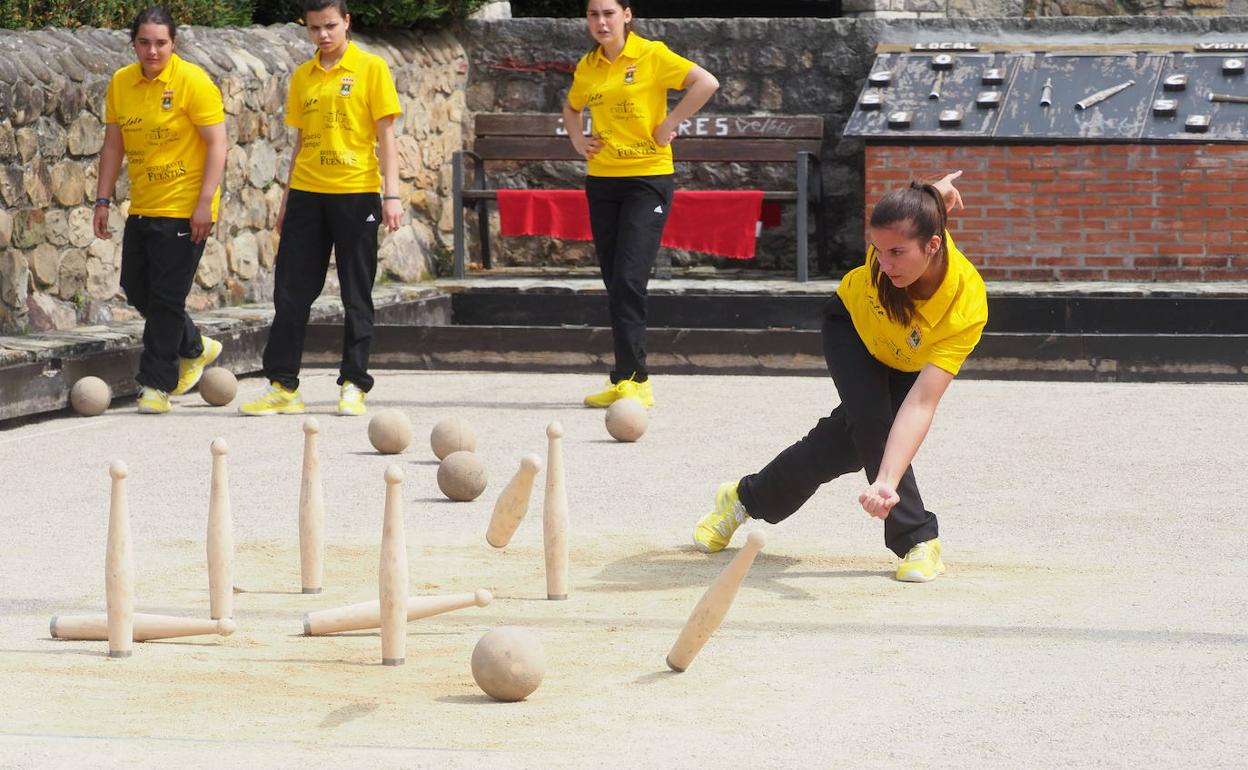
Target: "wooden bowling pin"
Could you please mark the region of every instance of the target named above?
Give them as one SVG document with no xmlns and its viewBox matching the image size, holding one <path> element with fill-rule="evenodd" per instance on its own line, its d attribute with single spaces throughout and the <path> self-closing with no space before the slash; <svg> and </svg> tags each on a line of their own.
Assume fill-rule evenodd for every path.
<svg viewBox="0 0 1248 770">
<path fill-rule="evenodd" d="M 315 418 L 306 418 L 303 424 L 305 439 L 299 505 L 299 528 L 302 594 L 318 594 L 322 591 L 324 536 L 324 505 L 317 442 L 319 424 Z"/>
<path fill-rule="evenodd" d="M 520 522 L 527 513 L 535 477 L 542 467 L 542 461 L 537 454 L 526 454 L 521 461 L 520 467 L 500 495 L 494 507 L 490 523 L 486 535 L 487 543 L 496 548 L 503 548 L 508 544 Z"/>
<path fill-rule="evenodd" d="M 386 493 L 379 570 L 379 605 L 382 646 L 382 664 L 386 666 L 399 666 L 405 663 L 406 631 L 406 619 L 408 600 L 408 567 L 401 499 L 401 485 L 403 474 L 399 466 L 391 464 L 385 471 Z"/>
<path fill-rule="evenodd" d="M 126 487 L 127 467 L 123 461 L 117 459 L 110 467 L 112 486 L 105 564 L 107 635 L 110 658 L 126 658 L 131 656 L 133 643 L 133 620 L 134 572 Z"/>
<path fill-rule="evenodd" d="M 755 558 L 765 544 L 765 535 L 757 530 L 749 534 L 746 543 L 705 592 L 693 610 L 667 657 L 667 664 L 673 671 L 684 672 L 705 643 L 722 622 Z"/>
<path fill-rule="evenodd" d="M 211 444 L 212 463 L 206 547 L 210 596 L 210 616 L 213 620 L 232 617 L 233 583 L 232 578 L 233 534 L 227 465 L 228 446 L 223 438 L 216 438 Z"/>
<path fill-rule="evenodd" d="M 548 600 L 566 600 L 568 593 L 568 562 L 569 558 L 568 527 L 568 504 L 564 474 L 561 443 L 563 428 L 559 422 L 552 422 L 547 426 L 548 450 L 543 517 L 544 547 Z"/>
<path fill-rule="evenodd" d="M 135 612 L 133 616 L 133 641 L 140 642 L 163 639 L 212 634 L 228 636 L 235 632 L 236 626 L 232 619 L 226 618 L 210 620 Z M 103 640 L 108 638 L 107 614 L 87 614 L 71 616 L 54 616 L 50 623 L 50 633 L 53 638 L 67 640 Z"/>
<path fill-rule="evenodd" d="M 381 625 L 380 602 L 370 601 L 337 608 L 307 613 L 303 616 L 303 634 L 310 636 L 377 628 Z M 410 597 L 407 603 L 406 621 L 408 622 L 472 606 L 485 607 L 492 601 L 492 593 L 485 589 L 480 589 L 475 592 L 436 596 Z"/>
</svg>

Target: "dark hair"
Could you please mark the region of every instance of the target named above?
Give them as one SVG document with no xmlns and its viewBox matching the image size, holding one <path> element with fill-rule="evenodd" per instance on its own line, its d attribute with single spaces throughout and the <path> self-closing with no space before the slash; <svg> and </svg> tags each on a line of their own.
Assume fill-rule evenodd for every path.
<svg viewBox="0 0 1248 770">
<path fill-rule="evenodd" d="M 624 30 L 625 32 L 624 38 L 626 43 L 629 36 L 635 32 L 634 25 L 634 20 L 631 20 L 625 24 Z M 631 9 L 632 5 L 631 0 L 615 0 L 622 9 Z M 596 44 L 589 50 L 591 54 L 600 48 L 600 45 Z M 588 9 L 588 0 L 586 0 L 586 12 Z"/>
<path fill-rule="evenodd" d="M 884 228 L 906 224 L 906 235 L 926 246 L 932 236 L 939 236 L 942 242 L 936 258 L 943 260 L 947 258 L 947 246 L 945 238 L 947 214 L 943 196 L 932 184 L 912 182 L 909 186 L 888 192 L 874 207 L 869 222 L 871 228 Z M 915 311 L 914 303 L 906 288 L 899 288 L 881 271 L 878 256 L 871 266 L 871 279 L 876 288 L 879 299 L 891 321 L 908 327 Z"/>
<path fill-rule="evenodd" d="M 303 9 L 304 13 L 312 11 L 323 11 L 332 8 L 336 9 L 344 19 L 349 16 L 349 11 L 347 5 L 346 0 L 304 0 Z"/>
<path fill-rule="evenodd" d="M 161 6 L 150 6 L 138 12 L 132 24 L 130 36 L 131 44 L 136 40 L 140 27 L 144 24 L 154 24 L 163 25 L 167 27 L 171 40 L 176 40 L 176 25 L 169 11 Z"/>
</svg>

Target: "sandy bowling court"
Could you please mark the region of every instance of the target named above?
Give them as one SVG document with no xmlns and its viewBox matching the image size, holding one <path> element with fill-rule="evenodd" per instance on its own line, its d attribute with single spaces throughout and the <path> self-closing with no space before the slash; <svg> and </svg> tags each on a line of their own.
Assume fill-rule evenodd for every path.
<svg viewBox="0 0 1248 770">
<path fill-rule="evenodd" d="M 6 470 L 0 511 L 5 537 L 0 572 L 0 765 L 8 767 L 156 764 L 299 767 L 352 763 L 384 767 L 669 767 L 708 763 L 888 767 L 911 761 L 974 766 L 1150 763 L 1234 767 L 1248 748 L 1238 724 L 1248 723 L 1239 684 L 1248 678 L 1248 586 L 1242 552 L 1248 538 L 1245 386 L 955 382 L 915 466 L 926 501 L 941 517 L 948 574 L 930 585 L 896 584 L 877 523 L 853 505 L 860 478 L 829 483 L 793 520 L 774 528 L 725 622 L 684 674 L 669 673 L 663 658 L 696 600 L 733 553 L 705 557 L 689 547 L 689 532 L 721 481 L 758 467 L 833 406 L 834 390 L 825 378 L 656 377 L 657 406 L 644 442 L 620 445 L 605 433 L 601 412 L 577 406 L 595 376 L 381 372 L 369 406 L 403 409 L 414 421 L 413 447 L 397 457 L 377 455 L 367 441 L 367 421 L 333 417 L 333 376 L 314 371 L 304 393 L 320 421 L 327 522 L 325 593 L 300 596 L 296 519 L 302 435 L 299 418 L 241 418 L 186 395 L 169 417 L 142 417 L 126 404 L 96 418 L 59 418 L 0 431 L 0 462 Z M 136 564 L 136 610 L 208 615 L 204 548 L 211 438 L 229 440 L 235 537 L 236 635 L 139 644 L 128 661 L 106 660 L 106 643 L 49 640 L 50 615 L 102 610 L 109 460 L 126 459 Z M 385 465 L 402 463 L 412 595 L 491 589 L 494 603 L 410 623 L 405 667 L 382 668 L 376 631 L 310 639 L 301 635 L 302 612 L 375 598 Z M 540 487 L 509 548 L 498 552 L 483 541 L 493 503 L 525 452 L 545 453 L 544 426 L 554 418 L 563 424 L 571 520 L 571 591 L 567 603 L 544 600 Z M 475 688 L 467 661 L 483 632 L 508 623 L 540 631 L 548 657 L 546 681 L 524 704 L 494 704 Z M 491 485 L 476 502 L 450 503 L 438 493 L 428 431 L 445 416 L 460 416 L 476 426 Z M 242 382 L 243 398 L 263 387 L 251 378 Z"/>
</svg>

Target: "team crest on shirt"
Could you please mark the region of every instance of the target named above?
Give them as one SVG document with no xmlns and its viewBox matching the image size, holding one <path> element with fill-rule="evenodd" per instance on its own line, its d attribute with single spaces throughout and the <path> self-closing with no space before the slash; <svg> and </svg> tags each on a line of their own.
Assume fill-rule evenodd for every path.
<svg viewBox="0 0 1248 770">
<path fill-rule="evenodd" d="M 910 331 L 907 340 L 912 350 L 917 348 L 922 342 L 922 334 L 920 330 L 916 325 Z"/>
<path fill-rule="evenodd" d="M 339 94 L 345 97 L 350 96 L 354 80 L 351 76 L 344 76 L 341 82 Z"/>
<path fill-rule="evenodd" d="M 171 89 L 167 89 L 163 91 L 161 105 L 163 110 L 171 110 L 173 101 L 174 91 Z"/>
<path fill-rule="evenodd" d="M 635 75 L 636 65 L 631 65 L 626 68 L 624 76 L 624 84 L 634 84 L 635 80 Z"/>
</svg>

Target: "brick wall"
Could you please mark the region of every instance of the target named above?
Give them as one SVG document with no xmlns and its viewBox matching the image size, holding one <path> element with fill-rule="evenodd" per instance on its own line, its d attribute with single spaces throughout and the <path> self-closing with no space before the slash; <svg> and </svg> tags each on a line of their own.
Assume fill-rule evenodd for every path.
<svg viewBox="0 0 1248 770">
<path fill-rule="evenodd" d="M 959 186 L 968 207 L 956 213 L 949 228 L 961 249 L 989 280 L 1083 280 L 1184 281 L 1248 280 L 1248 145 L 1192 144 L 942 145 L 867 145 L 865 162 L 867 209 L 886 191 L 913 178 L 961 168 L 966 172 Z"/>
</svg>

